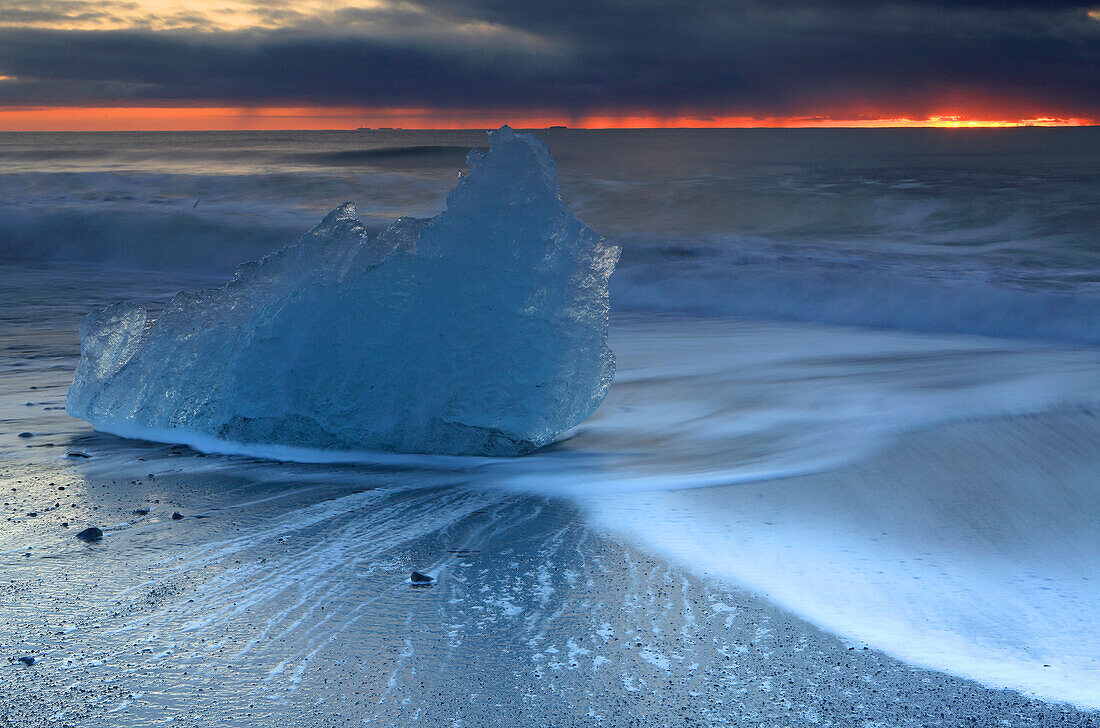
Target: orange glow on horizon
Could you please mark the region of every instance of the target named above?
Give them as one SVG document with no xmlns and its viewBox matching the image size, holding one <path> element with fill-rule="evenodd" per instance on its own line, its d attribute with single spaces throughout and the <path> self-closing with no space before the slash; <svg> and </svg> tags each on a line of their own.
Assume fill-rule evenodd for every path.
<svg viewBox="0 0 1100 728">
<path fill-rule="evenodd" d="M 609 111 L 575 116 L 524 109 L 493 111 L 414 108 L 286 107 L 249 108 L 213 106 L 209 107 L 45 107 L 0 109 L 0 131 L 169 131 L 208 130 L 347 130 L 359 127 L 419 129 L 485 129 L 507 124 L 517 128 L 545 128 L 553 125 L 581 129 L 706 128 L 998 128 L 1032 126 L 1100 126 L 1100 119 L 1050 116 L 1007 119 L 961 114 L 941 114 L 922 119 L 861 114 L 857 117 L 827 116 L 761 117 L 710 115 L 683 115 Z"/>
</svg>

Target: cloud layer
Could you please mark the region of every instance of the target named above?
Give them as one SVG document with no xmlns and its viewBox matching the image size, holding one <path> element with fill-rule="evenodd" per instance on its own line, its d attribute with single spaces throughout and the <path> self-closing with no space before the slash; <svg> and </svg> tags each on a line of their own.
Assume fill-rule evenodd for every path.
<svg viewBox="0 0 1100 728">
<path fill-rule="evenodd" d="M 6 0 L 0 15 L 0 86 L 0 106 L 202 104 L 549 109 L 571 116 L 618 110 L 756 116 L 830 116 L 888 115 L 922 118 L 957 108 L 1005 116 L 1068 115 L 1100 118 L 1100 21 L 1096 2 L 987 0 L 954 3 L 948 0 L 688 0 L 378 0 L 368 5 L 319 4 L 308 0 L 218 2 L 209 13 L 193 2 L 186 10 L 165 1 L 95 3 L 78 0 Z"/>
</svg>

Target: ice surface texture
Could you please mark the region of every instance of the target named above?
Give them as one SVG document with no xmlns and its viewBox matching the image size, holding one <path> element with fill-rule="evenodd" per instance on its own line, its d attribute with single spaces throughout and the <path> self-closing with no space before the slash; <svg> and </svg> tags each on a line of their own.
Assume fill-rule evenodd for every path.
<svg viewBox="0 0 1100 728">
<path fill-rule="evenodd" d="M 121 301 L 86 317 L 80 325 L 81 358 L 67 401 L 68 412 L 109 433 L 183 442 L 193 434 L 225 441 L 326 449 L 507 456 L 533 451 L 591 414 L 604 399 L 614 372 L 614 358 L 606 342 L 609 307 L 607 284 L 620 250 L 576 218 L 560 198 L 555 161 L 539 139 L 504 127 L 490 135 L 489 152 L 470 151 L 467 161 L 470 171 L 449 194 L 445 211 L 430 219 L 401 218 L 372 240 L 356 218 L 351 203 L 338 207 L 295 244 L 241 268 L 225 287 L 176 295 L 154 322 L 142 307 Z"/>
</svg>

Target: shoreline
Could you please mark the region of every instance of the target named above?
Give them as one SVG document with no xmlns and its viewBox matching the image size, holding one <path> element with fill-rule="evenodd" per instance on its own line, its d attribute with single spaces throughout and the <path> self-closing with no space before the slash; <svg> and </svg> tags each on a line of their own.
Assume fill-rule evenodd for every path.
<svg viewBox="0 0 1100 728">
<path fill-rule="evenodd" d="M 766 492 L 797 535 L 819 532 L 822 522 L 852 528 L 853 491 L 837 484 L 877 484 L 888 473 L 909 485 L 879 505 L 916 517 L 912 494 L 929 467 L 965 477 L 1030 461 L 1032 477 L 1086 459 L 1100 427 L 1089 414 L 1069 412 L 991 420 L 979 414 L 1090 400 L 1093 353 L 1055 351 L 1039 345 L 798 325 L 676 321 L 674 337 L 618 338 L 622 377 L 597 415 L 556 450 L 522 462 L 537 477 L 523 493 L 498 487 L 524 468 L 458 472 L 429 464 L 309 465 L 203 455 L 187 448 L 98 435 L 62 410 L 76 355 L 75 323 L 89 301 L 127 295 L 105 284 L 64 300 L 43 300 L 17 336 L 7 340 L 0 473 L 5 528 L 0 534 L 0 639 L 9 659 L 25 653 L 42 659 L 30 668 L 6 662 L 0 718 L 20 726 L 269 725 L 407 725 L 464 725 L 845 726 L 859 720 L 871 726 L 1100 726 L 1100 715 L 918 668 L 830 634 L 757 595 L 785 601 L 765 584 L 735 587 L 724 568 L 697 576 L 708 557 L 724 553 L 709 543 L 684 559 L 671 559 L 654 543 L 638 550 L 633 536 L 614 536 L 574 505 L 590 475 L 689 475 L 720 467 L 725 474 L 788 452 L 800 459 L 856 445 L 831 416 L 854 401 L 910 415 L 910 403 L 979 417 L 904 434 L 883 452 L 814 475 L 660 495 L 676 507 L 651 510 L 653 491 L 606 493 L 618 516 L 639 517 L 667 533 L 673 516 L 717 511 L 717 494 Z M 977 434 L 992 421 L 1011 428 L 992 451 Z M 426 590 L 405 583 L 413 569 L 432 573 L 439 582 Z M 90 524 L 107 532 L 101 543 L 83 544 L 73 535 Z M 706 535 L 715 522 L 704 517 L 679 532 Z M 809 592 L 844 596 L 836 587 L 819 582 Z M 768 423 L 780 425 L 776 439 L 755 437 Z M 751 546 L 759 530 L 747 529 L 734 545 Z M 822 501 L 800 497 L 819 491 L 846 497 Z M 1003 501 L 986 489 L 976 503 Z M 71 448 L 92 457 L 65 458 Z"/>
<path fill-rule="evenodd" d="M 632 494 L 594 494 L 584 500 L 594 523 L 705 577 L 745 587 L 839 638 L 879 649 L 908 664 L 976 680 L 994 689 L 1012 688 L 1053 701 L 1075 702 L 1082 710 L 1100 710 L 1100 660 L 1096 659 L 1093 616 L 1100 588 L 1095 549 L 1100 540 L 1100 461 L 1088 449 L 1100 436 L 1100 419 L 1090 413 L 1057 411 L 1024 416 L 976 418 L 945 423 L 901 434 L 866 458 L 818 473 L 732 486 Z"/>
<path fill-rule="evenodd" d="M 377 468 L 328 468 L 210 458 L 182 449 L 95 436 L 92 449 L 124 447 L 120 458 L 67 461 L 34 476 L 4 468 L 5 486 L 13 478 L 34 491 L 61 482 L 103 523 L 125 517 L 128 506 L 152 499 L 188 515 L 181 522 L 155 515 L 109 534 L 100 545 L 73 547 L 70 534 L 47 538 L 28 558 L 4 549 L 5 598 L 0 625 L 5 643 L 42 657 L 35 667 L 9 666 L 0 715 L 17 725 L 210 725 L 362 725 L 367 718 L 378 724 L 565 725 L 725 726 L 730 725 L 928 725 L 1095 726 L 1100 715 L 912 666 L 833 636 L 742 588 L 699 576 L 591 526 L 573 506 L 558 500 L 486 490 L 442 475 Z M 406 585 L 407 571 L 427 564 L 440 581 L 428 590 Z M 20 523 L 28 536 L 42 530 L 47 520 Z"/>
</svg>

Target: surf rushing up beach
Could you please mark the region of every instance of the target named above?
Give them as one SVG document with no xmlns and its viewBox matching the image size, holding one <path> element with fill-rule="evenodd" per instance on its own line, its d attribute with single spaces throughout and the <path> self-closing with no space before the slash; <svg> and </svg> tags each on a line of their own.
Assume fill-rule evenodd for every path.
<svg viewBox="0 0 1100 728">
<path fill-rule="evenodd" d="M 517 726 L 1100 726 L 1100 279 L 1100 136 L 1095 129 L 777 129 L 495 132 L 435 131 L 0 134 L 0 643 L 11 660 L 0 683 L 0 717 L 17 726 Z M 509 256 L 526 234 L 561 247 Z"/>
</svg>

